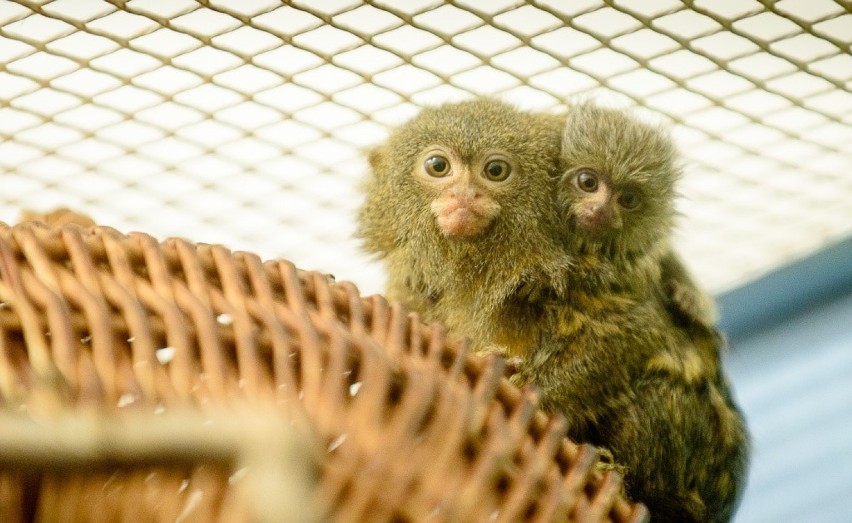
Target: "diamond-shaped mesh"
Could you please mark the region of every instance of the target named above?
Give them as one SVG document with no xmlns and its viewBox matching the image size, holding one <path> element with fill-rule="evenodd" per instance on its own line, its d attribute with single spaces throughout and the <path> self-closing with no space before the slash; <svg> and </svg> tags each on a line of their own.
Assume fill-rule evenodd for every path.
<svg viewBox="0 0 852 523">
<path fill-rule="evenodd" d="M 21 209 L 46 210 L 63 205 L 92 215 L 98 223 L 165 236 L 182 236 L 292 260 L 301 267 L 326 271 L 358 283 L 366 292 L 381 291 L 381 268 L 362 254 L 352 236 L 365 148 L 384 139 L 388 127 L 413 116 L 420 106 L 484 94 L 500 96 L 525 108 L 557 110 L 574 96 L 599 99 L 614 106 L 640 106 L 649 117 L 667 120 L 688 161 L 677 241 L 688 263 L 711 290 L 720 291 L 852 233 L 852 3 L 838 0 L 563 1 L 409 1 L 139 0 L 124 1 L 34 0 L 0 3 L 0 220 L 13 221 Z"/>
</svg>

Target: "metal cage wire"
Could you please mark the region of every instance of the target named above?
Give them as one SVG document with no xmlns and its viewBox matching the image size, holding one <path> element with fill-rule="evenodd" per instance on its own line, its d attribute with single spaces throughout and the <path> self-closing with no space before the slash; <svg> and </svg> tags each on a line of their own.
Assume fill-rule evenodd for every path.
<svg viewBox="0 0 852 523">
<path fill-rule="evenodd" d="M 290 259 L 303 268 L 322 270 L 356 282 L 366 291 L 381 291 L 381 268 L 362 254 L 352 236 L 358 181 L 366 168 L 363 151 L 424 105 L 479 95 L 496 95 L 526 108 L 557 110 L 577 95 L 619 106 L 635 106 L 648 117 L 668 121 L 688 163 L 678 206 L 683 215 L 675 238 L 688 264 L 710 290 L 721 291 L 848 235 L 852 229 L 852 127 L 852 55 L 852 3 L 838 0 L 726 1 L 428 1 L 133 0 L 129 1 L 23 0 L 0 3 L 0 218 L 11 222 L 20 209 L 74 208 L 122 230 L 143 230 L 159 237 L 182 236 Z"/>
</svg>

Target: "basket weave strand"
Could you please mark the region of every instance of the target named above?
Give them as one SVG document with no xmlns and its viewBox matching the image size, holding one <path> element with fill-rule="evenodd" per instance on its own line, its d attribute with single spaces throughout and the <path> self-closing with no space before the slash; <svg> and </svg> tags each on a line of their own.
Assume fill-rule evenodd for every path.
<svg viewBox="0 0 852 523">
<path fill-rule="evenodd" d="M 289 422 L 305 440 L 305 452 L 319 470 L 306 503 L 320 521 L 641 521 L 648 516 L 643 506 L 622 499 L 618 474 L 595 471 L 596 450 L 567 441 L 563 421 L 536 410 L 534 393 L 514 388 L 503 376 L 502 360 L 468 355 L 465 342 L 448 339 L 440 325 L 423 325 L 415 315 L 379 296 L 362 297 L 352 283 L 337 283 L 322 273 L 298 270 L 286 260 L 261 261 L 256 255 L 178 239 L 159 242 L 144 233 L 122 234 L 110 228 L 68 224 L 53 228 L 33 222 L 0 227 L 0 393 L 5 415 L 47 420 L 72 418 L 114 420 L 128 431 L 144 430 L 145 420 L 187 412 L 212 420 L 262 412 Z M 4 521 L 39 519 L 169 521 L 180 517 L 196 521 L 257 519 L 256 499 L 238 488 L 248 475 L 259 485 L 251 465 L 238 475 L 239 463 L 208 448 L 171 467 L 144 455 L 117 461 L 109 472 L 95 458 L 61 470 L 25 454 L 0 462 L 0 517 Z M 246 440 L 251 440 L 252 423 L 246 423 Z"/>
</svg>

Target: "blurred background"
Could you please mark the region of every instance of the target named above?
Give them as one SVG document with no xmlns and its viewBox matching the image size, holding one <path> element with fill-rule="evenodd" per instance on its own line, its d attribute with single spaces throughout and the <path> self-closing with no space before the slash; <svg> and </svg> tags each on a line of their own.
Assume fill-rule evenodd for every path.
<svg viewBox="0 0 852 523">
<path fill-rule="evenodd" d="M 682 215 L 676 231 L 677 247 L 698 279 L 718 297 L 731 346 L 726 364 L 754 436 L 755 448 L 749 487 L 736 521 L 848 521 L 845 497 L 852 491 L 852 192 L 852 2 L 836 0 L 661 0 L 431 1 L 129 0 L 0 1 L 0 220 L 14 223 L 23 209 L 42 212 L 65 206 L 125 232 L 140 230 L 161 238 L 177 236 L 291 260 L 302 268 L 326 271 L 357 284 L 365 295 L 383 290 L 382 267 L 362 253 L 352 237 L 366 150 L 425 105 L 485 95 L 498 96 L 523 108 L 557 111 L 576 96 L 616 107 L 631 107 L 650 120 L 667 122 L 688 164 L 678 203 Z"/>
</svg>

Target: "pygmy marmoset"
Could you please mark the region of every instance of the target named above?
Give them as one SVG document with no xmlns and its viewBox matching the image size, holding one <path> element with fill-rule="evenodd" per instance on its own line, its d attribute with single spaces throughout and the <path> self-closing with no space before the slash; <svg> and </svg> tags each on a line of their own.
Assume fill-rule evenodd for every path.
<svg viewBox="0 0 852 523">
<path fill-rule="evenodd" d="M 581 103 L 568 109 L 561 154 L 563 174 L 557 182 L 557 201 L 562 224 L 561 239 L 573 263 L 554 299 L 545 306 L 545 335 L 537 347 L 525 358 L 513 380 L 520 384 L 535 383 L 542 391 L 542 407 L 566 415 L 571 438 L 605 447 L 623 468 L 629 496 L 648 505 L 654 521 L 728 521 L 732 515 L 744 485 L 748 452 L 748 438 L 742 416 L 734 402 L 719 359 L 724 338 L 715 330 L 712 303 L 693 281 L 671 248 L 671 232 L 674 219 L 675 183 L 681 173 L 675 148 L 667 134 L 630 116 L 627 112 Z"/>
<path fill-rule="evenodd" d="M 539 311 L 530 305 L 531 295 L 560 281 L 568 266 L 568 255 L 559 243 L 557 214 L 554 203 L 553 177 L 557 175 L 562 118 L 521 111 L 494 99 L 480 99 L 425 108 L 417 116 L 391 132 L 386 142 L 373 149 L 369 155 L 371 171 L 364 185 L 365 200 L 359 214 L 358 233 L 368 251 L 377 254 L 386 264 L 388 275 L 387 296 L 422 314 L 424 321 L 443 321 L 454 335 L 471 337 L 477 351 L 498 347 L 500 352 L 521 355 L 538 340 Z"/>
<path fill-rule="evenodd" d="M 364 185 L 365 201 L 359 215 L 359 232 L 367 249 L 383 258 L 388 268 L 388 298 L 401 301 L 428 320 L 443 321 L 454 334 L 471 337 L 475 348 L 523 358 L 513 382 L 539 386 L 544 408 L 566 416 L 571 438 L 607 448 L 626 472 L 628 494 L 649 506 L 656 521 L 725 521 L 731 516 L 743 486 L 748 444 L 742 417 L 733 402 L 718 359 L 723 340 L 715 328 L 711 302 L 695 284 L 671 249 L 670 238 L 674 212 L 674 185 L 679 173 L 674 147 L 666 135 L 619 112 L 580 103 L 570 108 L 566 117 L 519 111 L 498 101 L 485 99 L 424 109 L 417 117 L 393 131 L 386 142 L 370 152 L 371 173 Z"/>
</svg>

